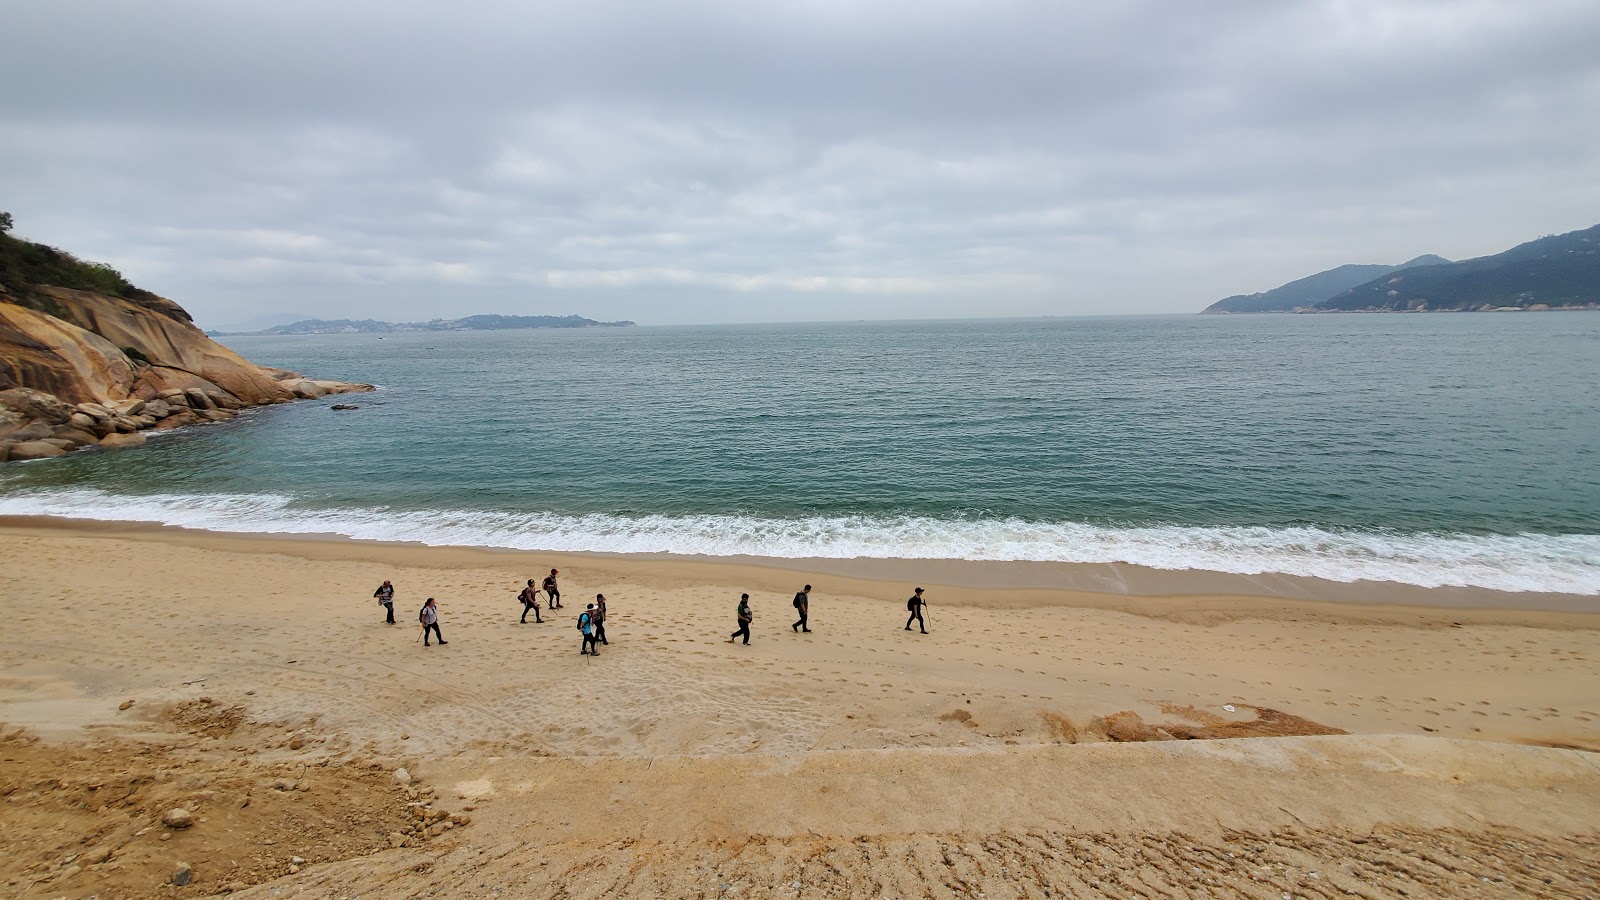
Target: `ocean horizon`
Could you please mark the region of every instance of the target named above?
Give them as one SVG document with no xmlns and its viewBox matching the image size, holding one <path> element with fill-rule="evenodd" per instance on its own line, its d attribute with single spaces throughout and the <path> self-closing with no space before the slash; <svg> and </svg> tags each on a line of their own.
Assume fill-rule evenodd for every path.
<svg viewBox="0 0 1600 900">
<path fill-rule="evenodd" d="M 1125 563 L 1155 568 L 1600 595 L 1600 316 L 1552 315 L 1185 316 L 847 322 L 225 338 L 252 362 L 380 385 L 378 393 L 338 399 L 361 408 L 335 413 L 332 399 L 251 410 L 233 421 L 163 433 L 137 452 L 82 452 L 0 469 L 0 513 L 151 522 L 220 531 L 342 535 L 359 539 L 534 550 L 798 558 L 876 558 Z"/>
</svg>

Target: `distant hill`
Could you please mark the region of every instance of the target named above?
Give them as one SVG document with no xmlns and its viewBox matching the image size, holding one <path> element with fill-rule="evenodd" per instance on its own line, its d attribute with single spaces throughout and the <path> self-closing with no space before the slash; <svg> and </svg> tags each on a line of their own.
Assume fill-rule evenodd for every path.
<svg viewBox="0 0 1600 900">
<path fill-rule="evenodd" d="M 1586 229 L 1540 238 L 1495 255 L 1387 274 L 1335 294 L 1314 305 L 1317 311 L 1468 311 L 1489 309 L 1600 308 L 1600 224 Z"/>
<path fill-rule="evenodd" d="M 1429 254 L 1421 256 L 1399 265 L 1371 265 L 1347 264 L 1293 281 L 1265 292 L 1227 297 L 1207 307 L 1203 313 L 1249 313 L 1290 312 L 1298 308 L 1312 306 L 1343 291 L 1402 269 L 1450 263 L 1449 259 Z"/>
<path fill-rule="evenodd" d="M 501 330 L 550 328 L 628 327 L 636 324 L 631 321 L 602 322 L 574 315 L 552 316 L 476 315 L 454 320 L 436 320 L 420 323 L 392 323 L 370 319 L 358 320 L 304 320 L 244 334 L 285 335 L 359 333 L 430 332 L 472 330 Z"/>
</svg>

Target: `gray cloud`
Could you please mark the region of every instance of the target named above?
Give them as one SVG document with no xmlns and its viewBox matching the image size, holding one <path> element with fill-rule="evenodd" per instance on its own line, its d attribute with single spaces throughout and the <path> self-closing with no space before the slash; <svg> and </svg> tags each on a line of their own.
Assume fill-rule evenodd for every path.
<svg viewBox="0 0 1600 900">
<path fill-rule="evenodd" d="M 539 4 L 102 2 L 62 0 L 7 12 L 9 93 L 0 115 L 0 206 L 16 214 L 19 232 L 117 265 L 136 282 L 183 301 L 203 324 L 225 326 L 298 312 L 411 319 L 472 312 L 571 312 L 652 322 L 1191 311 L 1224 294 L 1257 290 L 1342 262 L 1396 262 L 1422 252 L 1476 256 L 1540 234 L 1593 225 L 1600 205 L 1600 6 L 1585 2 L 1248 2 L 1198 5 L 989 2 L 587 4 L 581 9 Z"/>
</svg>

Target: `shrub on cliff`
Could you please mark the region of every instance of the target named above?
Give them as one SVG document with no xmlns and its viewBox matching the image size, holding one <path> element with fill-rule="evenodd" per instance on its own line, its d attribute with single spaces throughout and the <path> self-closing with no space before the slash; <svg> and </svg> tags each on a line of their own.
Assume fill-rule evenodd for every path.
<svg viewBox="0 0 1600 900">
<path fill-rule="evenodd" d="M 23 305 L 54 315 L 57 311 L 41 307 L 51 305 L 47 298 L 32 297 L 27 288 L 37 285 L 48 285 L 123 297 L 132 300 L 145 300 L 156 296 L 131 284 L 110 264 L 82 260 L 67 251 L 14 237 L 8 233 L 14 225 L 10 213 L 0 213 L 0 284 L 8 288 Z"/>
</svg>

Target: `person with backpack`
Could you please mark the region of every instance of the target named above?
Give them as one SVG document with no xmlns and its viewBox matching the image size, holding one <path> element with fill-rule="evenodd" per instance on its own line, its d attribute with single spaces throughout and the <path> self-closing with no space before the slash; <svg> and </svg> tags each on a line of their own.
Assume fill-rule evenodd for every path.
<svg viewBox="0 0 1600 900">
<path fill-rule="evenodd" d="M 538 595 L 538 590 L 533 579 L 528 579 L 525 587 L 517 597 L 523 605 L 523 611 L 519 623 L 525 624 L 527 614 L 530 609 L 535 613 L 536 623 L 542 623 Z"/>
<path fill-rule="evenodd" d="M 543 588 L 548 597 L 551 610 L 562 608 L 557 582 L 557 576 L 559 570 L 552 568 L 549 575 L 543 581 Z"/>
<path fill-rule="evenodd" d="M 593 606 L 595 610 L 594 619 L 596 638 L 599 643 L 609 645 L 606 635 L 604 624 L 607 617 L 606 601 L 603 594 L 597 594 L 596 602 Z"/>
<path fill-rule="evenodd" d="M 808 584 L 794 596 L 793 604 L 799 615 L 798 621 L 792 625 L 792 631 L 803 631 L 807 633 L 811 631 L 808 626 L 809 591 L 813 588 Z"/>
<path fill-rule="evenodd" d="M 429 597 L 419 612 L 419 621 L 423 626 L 423 641 L 426 646 L 431 646 L 429 639 L 430 633 L 438 638 L 438 644 L 443 645 L 448 643 L 442 636 L 438 623 L 438 618 L 435 598 Z"/>
<path fill-rule="evenodd" d="M 589 603 L 587 610 L 579 615 L 577 627 L 582 632 L 583 642 L 580 655 L 598 656 L 598 650 L 596 645 L 595 628 L 593 619 L 594 605 Z"/>
<path fill-rule="evenodd" d="M 387 624 L 395 624 L 393 605 L 394 589 L 390 581 L 386 579 L 377 589 L 373 595 L 381 606 L 385 607 L 387 616 L 386 620 Z"/>
<path fill-rule="evenodd" d="M 904 630 L 910 630 L 911 621 L 915 621 L 919 624 L 919 628 L 924 635 L 928 633 L 926 628 L 922 610 L 925 603 L 923 596 L 924 589 L 916 586 L 913 596 L 907 600 L 906 608 L 910 612 Z"/>
<path fill-rule="evenodd" d="M 749 626 L 754 617 L 749 605 L 749 594 L 743 593 L 736 613 L 739 627 L 730 637 L 728 642 L 733 643 L 735 639 L 742 635 L 744 645 L 748 645 L 750 641 L 750 633 Z"/>
</svg>

